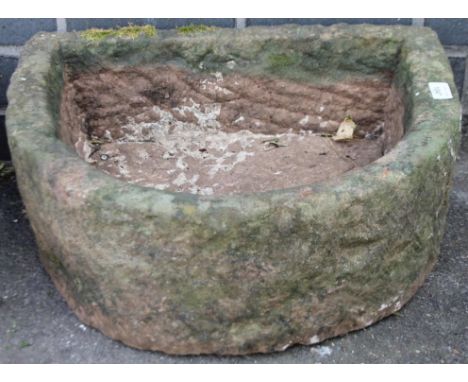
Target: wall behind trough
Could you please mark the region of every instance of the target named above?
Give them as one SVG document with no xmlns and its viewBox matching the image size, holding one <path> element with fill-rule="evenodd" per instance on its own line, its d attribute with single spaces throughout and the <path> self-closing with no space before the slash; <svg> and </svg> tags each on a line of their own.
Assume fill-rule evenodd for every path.
<svg viewBox="0 0 468 382">
<path fill-rule="evenodd" d="M 229 28 L 247 28 L 253 26 L 269 26 L 294 23 L 304 25 L 316 24 L 329 25 L 337 23 L 344 23 L 353 24 L 366 23 L 382 25 L 408 25 L 427 26 L 435 30 L 445 48 L 455 76 L 455 80 L 460 98 L 463 104 L 464 122 L 465 130 L 468 125 L 468 19 L 436 19 L 402 18 L 387 19 L 383 18 L 365 19 L 318 19 L 314 18 L 284 19 L 252 18 L 186 19 L 166 19 L 160 18 L 122 19 L 72 19 L 51 18 L 47 19 L 0 19 L 0 160 L 8 160 L 10 156 L 6 140 L 4 115 L 7 104 L 6 93 L 10 77 L 16 67 L 22 46 L 31 36 L 40 31 L 56 31 L 60 32 L 75 31 L 96 27 L 101 28 L 109 28 L 131 24 L 136 25 L 152 24 L 159 29 L 168 29 L 190 24 L 203 24 Z"/>
</svg>

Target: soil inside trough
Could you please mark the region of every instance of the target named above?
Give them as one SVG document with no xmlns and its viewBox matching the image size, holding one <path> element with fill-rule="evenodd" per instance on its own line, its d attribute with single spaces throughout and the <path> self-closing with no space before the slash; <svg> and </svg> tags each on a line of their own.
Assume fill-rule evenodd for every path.
<svg viewBox="0 0 468 382">
<path fill-rule="evenodd" d="M 62 140 L 75 148 L 79 156 L 106 173 L 129 182 L 158 189 L 206 195 L 215 195 L 265 191 L 303 185 L 328 179 L 374 161 L 390 150 L 403 135 L 403 107 L 401 95 L 392 85 L 391 75 L 344 82 L 334 85 L 317 85 L 290 81 L 274 77 L 245 75 L 240 73 L 198 73 L 170 65 L 165 66 L 116 68 L 66 76 L 61 105 L 61 121 L 59 133 Z M 330 137 L 337 129 L 341 121 L 350 114 L 357 125 L 354 140 L 336 143 Z"/>
</svg>

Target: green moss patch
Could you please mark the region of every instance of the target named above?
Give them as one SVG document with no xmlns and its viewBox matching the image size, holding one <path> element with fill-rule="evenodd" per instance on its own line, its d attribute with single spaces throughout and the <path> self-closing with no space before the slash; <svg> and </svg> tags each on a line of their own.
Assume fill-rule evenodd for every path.
<svg viewBox="0 0 468 382">
<path fill-rule="evenodd" d="M 104 29 L 94 28 L 86 30 L 80 33 L 81 36 L 87 40 L 94 41 L 98 41 L 107 38 L 112 37 L 129 38 L 134 39 L 140 36 L 152 37 L 156 35 L 157 31 L 155 27 L 151 25 L 137 26 L 130 25 L 125 27 L 114 29 Z"/>
<path fill-rule="evenodd" d="M 217 28 L 213 26 L 209 26 L 201 24 L 199 25 L 190 24 L 190 25 L 183 26 L 176 28 L 177 32 L 180 34 L 185 34 L 183 35 L 191 34 L 209 32 L 216 30 Z"/>
<path fill-rule="evenodd" d="M 278 70 L 287 68 L 291 66 L 296 65 L 301 62 L 300 61 L 300 56 L 296 53 L 290 52 L 292 53 L 287 54 L 283 53 L 275 54 L 270 54 L 268 57 L 268 61 L 270 69 Z"/>
</svg>

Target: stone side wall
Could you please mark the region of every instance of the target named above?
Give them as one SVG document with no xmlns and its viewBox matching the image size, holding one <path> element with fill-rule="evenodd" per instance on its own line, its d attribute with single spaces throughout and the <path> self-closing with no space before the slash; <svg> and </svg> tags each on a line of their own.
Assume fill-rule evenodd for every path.
<svg viewBox="0 0 468 382">
<path fill-rule="evenodd" d="M 316 24 L 329 25 L 337 23 L 347 23 L 351 24 L 366 23 L 385 25 L 399 24 L 404 25 L 423 25 L 433 28 L 438 34 L 441 41 L 444 45 L 455 76 L 455 80 L 463 106 L 464 116 L 464 125 L 466 130 L 468 123 L 468 19 L 421 19 L 417 18 L 385 19 L 318 19 L 314 18 L 304 19 L 270 19 L 266 18 L 248 19 L 243 18 L 207 19 L 163 19 L 159 18 L 139 19 L 101 19 L 97 18 L 77 19 L 0 19 L 0 160 L 8 160 L 10 156 L 6 140 L 4 111 L 7 105 L 6 92 L 11 74 L 15 70 L 22 45 L 33 35 L 40 31 L 56 31 L 61 32 L 81 30 L 94 27 L 103 28 L 109 28 L 131 24 L 136 25 L 150 24 L 154 25 L 159 29 L 167 29 L 190 24 L 203 24 L 229 28 L 245 28 L 258 25 L 269 26 L 294 23 L 304 25 Z"/>
</svg>

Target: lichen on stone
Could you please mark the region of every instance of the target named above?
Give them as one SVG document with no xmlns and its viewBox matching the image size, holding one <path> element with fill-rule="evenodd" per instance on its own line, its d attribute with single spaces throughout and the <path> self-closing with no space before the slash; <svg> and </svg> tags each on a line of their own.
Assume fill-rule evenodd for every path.
<svg viewBox="0 0 468 382">
<path fill-rule="evenodd" d="M 273 53 L 268 56 L 268 64 L 270 70 L 275 72 L 283 70 L 298 64 L 300 60 L 297 53 L 286 54 L 284 53 Z"/>
</svg>

